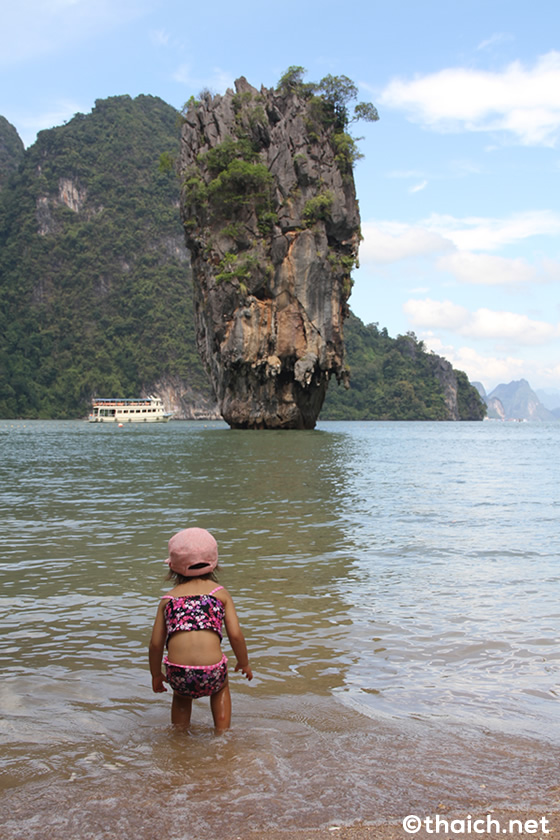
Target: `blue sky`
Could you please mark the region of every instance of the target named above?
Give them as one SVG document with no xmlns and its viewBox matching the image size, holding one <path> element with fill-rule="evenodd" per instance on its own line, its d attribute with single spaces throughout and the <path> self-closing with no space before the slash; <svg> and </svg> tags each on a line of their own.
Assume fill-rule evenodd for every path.
<svg viewBox="0 0 560 840">
<path fill-rule="evenodd" d="M 242 74 L 255 86 L 274 86 L 289 65 L 305 66 L 308 82 L 343 73 L 359 85 L 359 99 L 373 102 L 379 110 L 380 122 L 355 126 L 364 156 L 354 170 L 364 235 L 350 308 L 366 323 L 376 322 L 393 336 L 412 330 L 431 348 L 490 390 L 499 383 L 526 378 L 534 388 L 560 388 L 560 5 L 552 0 L 401 0 L 245 2 L 162 0 L 23 0 L 3 6 L 0 36 L 0 113 L 14 125 L 27 146 L 34 142 L 37 131 L 64 123 L 77 112 L 88 113 L 98 98 L 123 94 L 153 94 L 178 108 L 204 87 L 221 94 Z"/>
</svg>

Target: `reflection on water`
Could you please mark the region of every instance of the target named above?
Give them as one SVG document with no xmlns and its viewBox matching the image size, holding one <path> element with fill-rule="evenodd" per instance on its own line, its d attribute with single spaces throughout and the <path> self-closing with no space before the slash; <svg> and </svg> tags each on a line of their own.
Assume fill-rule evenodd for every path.
<svg viewBox="0 0 560 840">
<path fill-rule="evenodd" d="M 557 450 L 560 431 L 555 425 L 326 423 L 316 432 L 232 432 L 220 423 L 174 423 L 164 426 L 111 427 L 75 422 L 0 422 L 0 473 L 3 677 L 0 692 L 4 808 L 11 814 L 7 838 L 50 837 L 65 840 L 114 836 L 119 825 L 143 840 L 161 832 L 183 839 L 185 819 L 198 840 L 265 826 L 293 827 L 409 813 L 413 806 L 432 813 L 439 803 L 496 802 L 546 798 L 560 754 L 552 726 L 558 700 L 559 618 Z M 151 694 L 145 649 L 163 581 L 167 539 L 175 530 L 193 524 L 210 529 L 219 540 L 223 582 L 234 596 L 250 648 L 256 679 L 249 685 L 233 674 L 234 729 L 221 739 L 213 738 L 207 701 L 196 702 L 191 736 L 177 740 L 169 725 L 169 698 Z"/>
</svg>

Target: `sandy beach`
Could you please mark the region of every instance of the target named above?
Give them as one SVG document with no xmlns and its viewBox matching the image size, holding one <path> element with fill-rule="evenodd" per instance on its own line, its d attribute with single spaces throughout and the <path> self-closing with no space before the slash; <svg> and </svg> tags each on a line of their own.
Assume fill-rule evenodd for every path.
<svg viewBox="0 0 560 840">
<path fill-rule="evenodd" d="M 420 840 L 432 840 L 436 837 L 445 838 L 480 837 L 532 837 L 541 840 L 556 840 L 560 835 L 560 788 L 551 793 L 555 796 L 554 808 L 506 810 L 489 808 L 484 810 L 467 807 L 462 811 L 447 812 L 443 809 L 430 817 L 431 821 L 414 832 L 405 832 L 402 820 L 365 823 L 350 825 L 332 825 L 316 829 L 303 829 L 296 831 L 273 830 L 264 832 L 248 832 L 243 835 L 235 834 L 222 840 L 328 840 L 402 840 L 413 838 Z"/>
</svg>

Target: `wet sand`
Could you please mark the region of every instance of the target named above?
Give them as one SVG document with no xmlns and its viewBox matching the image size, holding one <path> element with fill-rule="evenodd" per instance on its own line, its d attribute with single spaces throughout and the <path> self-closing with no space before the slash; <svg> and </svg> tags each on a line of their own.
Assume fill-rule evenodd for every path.
<svg viewBox="0 0 560 840">
<path fill-rule="evenodd" d="M 344 826 L 335 824 L 320 828 L 303 829 L 296 831 L 271 830 L 252 832 L 248 830 L 244 835 L 234 834 L 221 840 L 328 840 L 401 840 L 427 840 L 469 837 L 494 837 L 522 837 L 543 840 L 557 840 L 560 836 L 560 785 L 552 794 L 555 800 L 553 808 L 549 806 L 537 810 L 524 808 L 506 810 L 489 808 L 485 810 L 466 806 L 464 810 L 451 812 L 439 811 L 439 832 L 434 831 L 436 815 L 431 815 L 433 822 L 428 825 L 429 831 L 424 826 L 416 833 L 406 833 L 401 820 L 365 823 Z M 477 819 L 483 820 L 482 824 L 476 824 L 477 828 L 485 827 L 483 833 L 474 831 L 472 827 Z M 469 832 L 469 814 L 471 819 Z M 486 823 L 489 815 L 490 823 Z M 486 831 L 486 825 L 491 829 Z"/>
<path fill-rule="evenodd" d="M 550 818 L 549 833 L 525 832 L 529 838 L 558 836 L 560 737 L 558 733 L 558 555 L 556 451 L 560 428 L 425 424 L 340 424 L 327 433 L 293 435 L 288 452 L 282 435 L 210 434 L 193 426 L 127 430 L 125 436 L 79 423 L 39 423 L 6 435 L 4 505 L 11 511 L 2 534 L 5 676 L 0 687 L 2 759 L 0 840 L 155 840 L 315 840 L 319 838 L 411 840 L 461 839 L 459 831 L 405 833 L 401 820 L 409 813 L 464 817 L 508 812 L 513 819 Z M 165 591 L 162 547 L 187 514 L 220 535 L 225 585 L 234 592 L 256 672 L 252 684 L 235 679 L 233 731 L 215 740 L 206 701 L 195 711 L 188 740 L 170 730 L 168 698 L 152 695 L 146 663 L 146 645 L 159 595 Z M 518 489 L 519 463 L 523 465 L 523 494 Z"/>
</svg>

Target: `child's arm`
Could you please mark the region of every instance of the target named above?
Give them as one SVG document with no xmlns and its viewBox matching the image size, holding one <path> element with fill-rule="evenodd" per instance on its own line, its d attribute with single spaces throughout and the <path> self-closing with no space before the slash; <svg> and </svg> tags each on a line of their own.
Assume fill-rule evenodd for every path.
<svg viewBox="0 0 560 840">
<path fill-rule="evenodd" d="M 162 672 L 161 666 L 166 636 L 166 629 L 164 615 L 164 608 L 165 602 L 161 602 L 159 606 L 155 621 L 153 626 L 151 638 L 149 645 L 149 662 L 152 679 L 152 687 L 154 692 L 159 693 L 168 691 L 164 685 L 164 675 Z"/>
<path fill-rule="evenodd" d="M 247 648 L 244 636 L 240 626 L 236 611 L 232 600 L 228 592 L 228 596 L 225 602 L 225 624 L 227 635 L 236 658 L 237 662 L 234 670 L 242 672 L 250 681 L 253 677 L 253 673 L 249 663 Z"/>
</svg>

